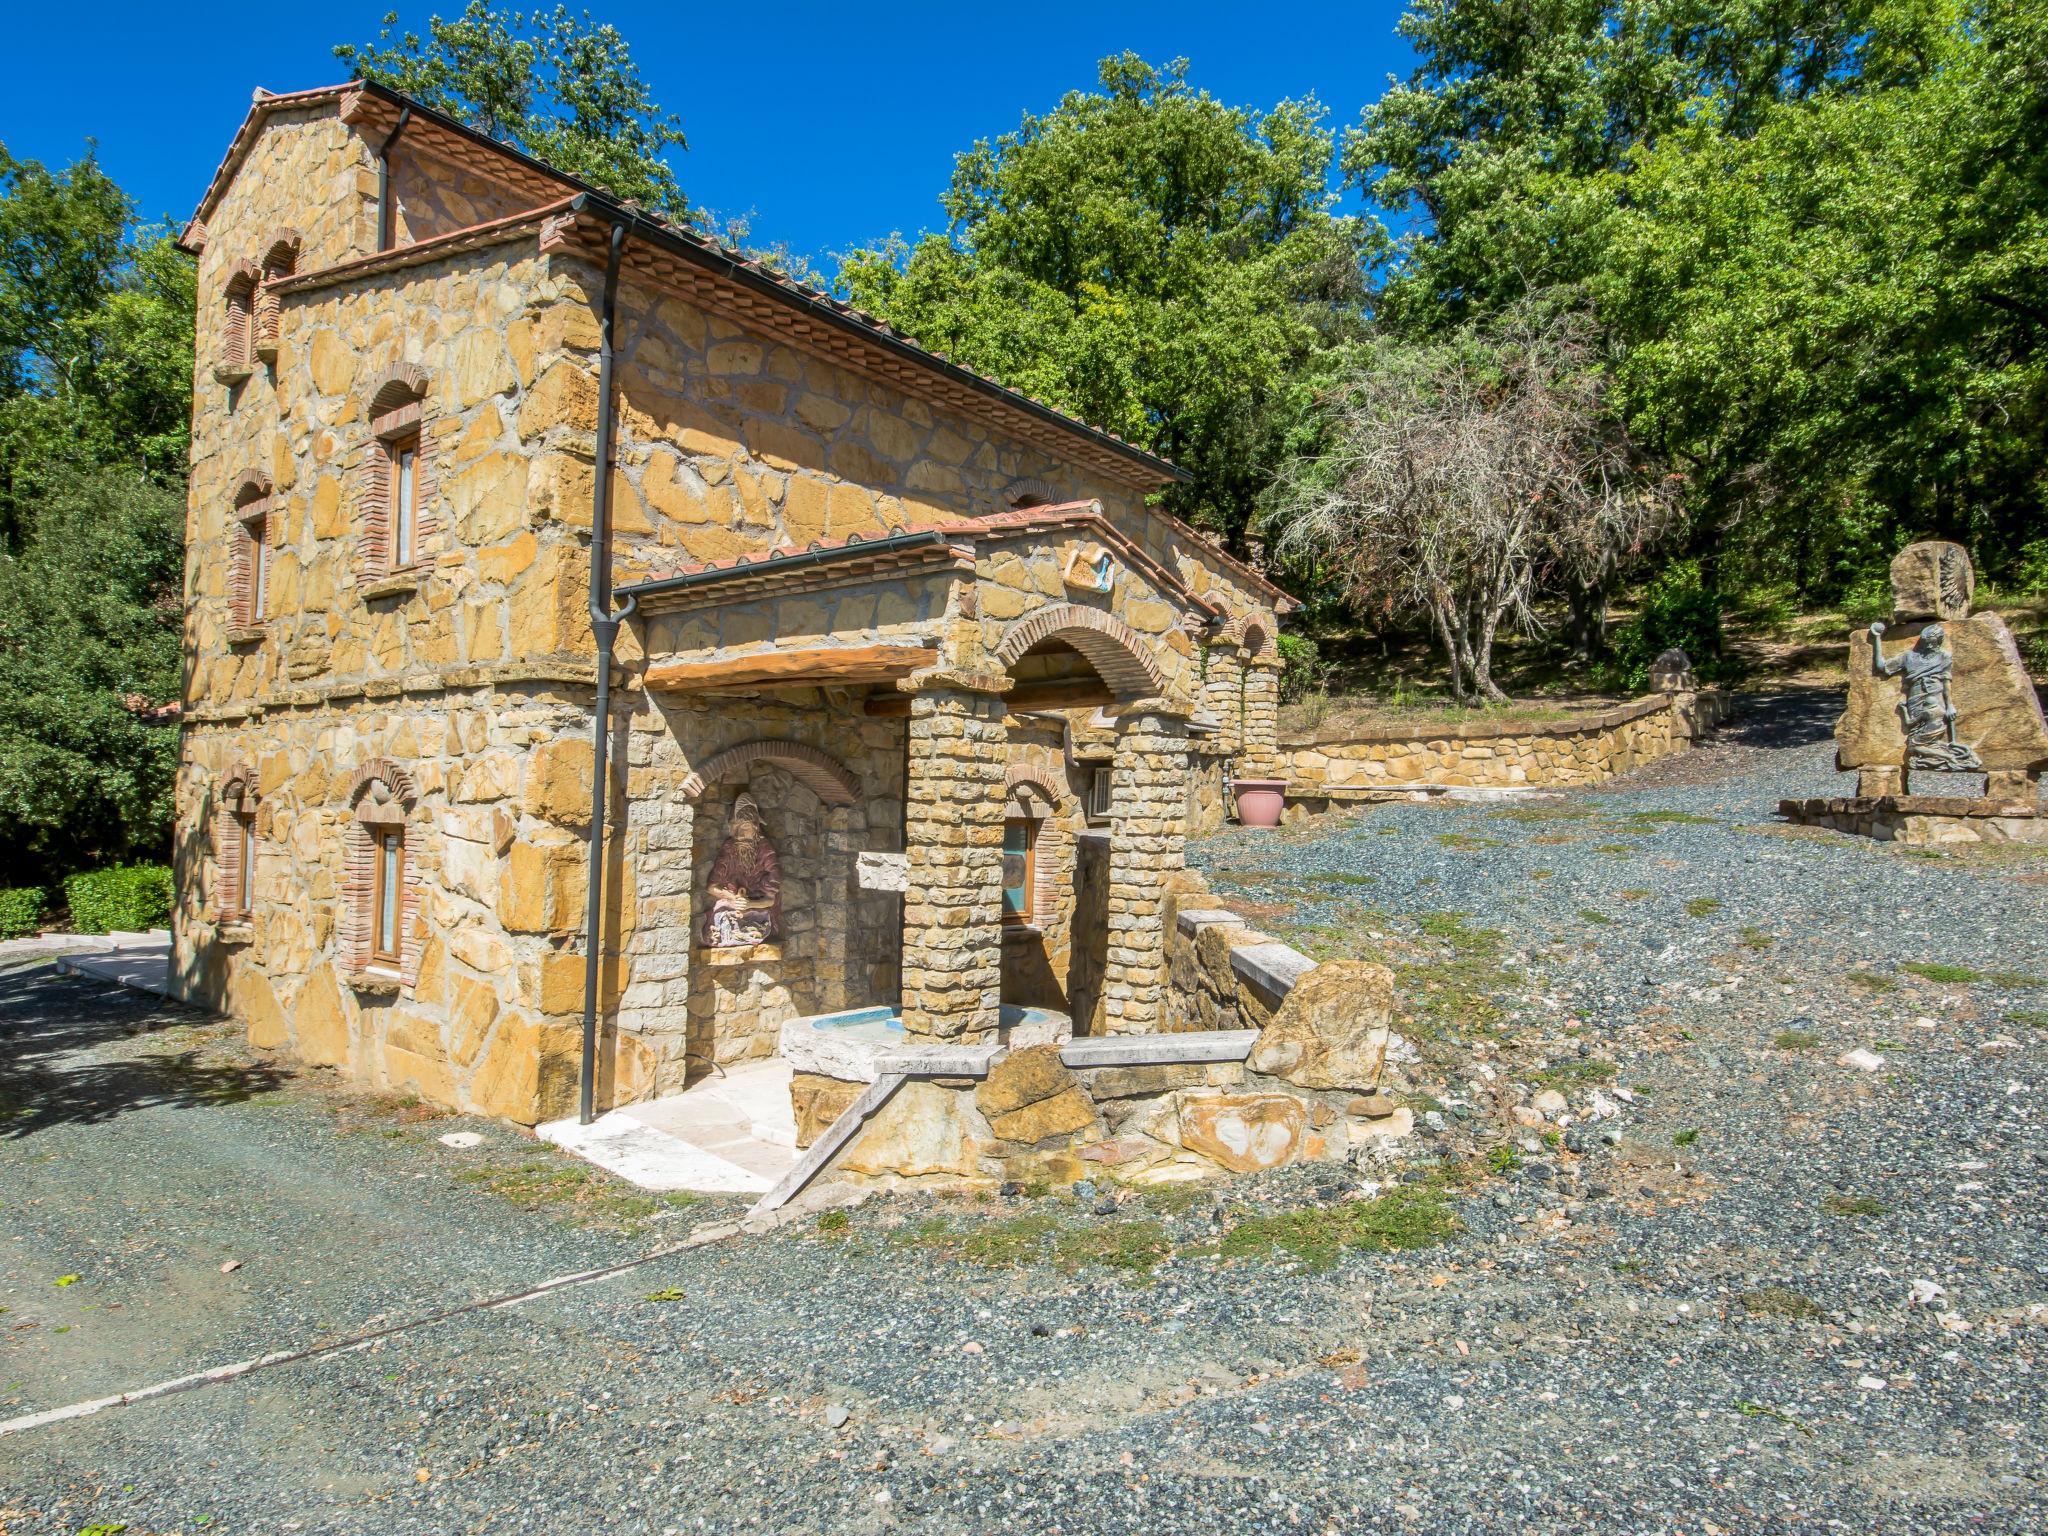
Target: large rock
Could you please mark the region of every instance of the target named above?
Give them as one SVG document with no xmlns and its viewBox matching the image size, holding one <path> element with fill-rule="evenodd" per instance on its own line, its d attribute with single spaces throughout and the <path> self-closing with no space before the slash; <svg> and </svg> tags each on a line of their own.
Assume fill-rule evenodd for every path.
<svg viewBox="0 0 2048 1536">
<path fill-rule="evenodd" d="M 914 1178 L 949 1175 L 965 1177 L 976 1174 L 975 1149 L 963 1125 L 961 1111 L 968 1101 L 965 1094 L 921 1080 L 903 1083 L 864 1127 L 834 1165 L 837 1170 L 857 1175 Z"/>
<path fill-rule="evenodd" d="M 1907 545 L 1891 562 L 1890 573 L 1895 619 L 1953 622 L 1967 616 L 1974 593 L 1974 572 L 1969 555 L 1961 545 L 1945 541 L 1923 541 Z"/>
<path fill-rule="evenodd" d="M 1984 613 L 1944 624 L 1954 664 L 1950 698 L 1957 713 L 1957 739 L 1974 748 L 1989 770 L 2039 770 L 2048 767 L 2048 721 L 2008 628 L 1997 614 Z M 1902 765 L 1906 741 L 1897 708 L 1902 696 L 1902 678 L 1875 676 L 1870 633 L 1860 630 L 1850 637 L 1848 704 L 1836 728 L 1838 766 L 1844 770 Z M 1918 638 L 1915 632 L 1885 637 L 1886 656 L 1893 656 Z"/>
<path fill-rule="evenodd" d="M 1058 1044 L 1047 1044 L 1014 1051 L 994 1065 L 975 1091 L 976 1103 L 996 1136 L 1003 1140 L 1034 1144 L 1055 1137 L 1092 1129 L 1097 1121 L 1093 1102 L 1073 1074 L 1060 1061 Z"/>
<path fill-rule="evenodd" d="M 1254 1172 L 1281 1166 L 1309 1153 L 1308 1116 L 1304 1103 L 1288 1094 L 1184 1095 L 1179 1110 L 1181 1145 L 1234 1173 Z"/>
<path fill-rule="evenodd" d="M 1252 1071 L 1284 1079 L 1305 1088 L 1368 1091 L 1377 1086 L 1388 1046 L 1393 1000 L 1393 978 L 1387 968 L 1371 961 L 1336 960 L 1317 965 L 1298 980 L 1255 1044 L 1246 1064 Z"/>
<path fill-rule="evenodd" d="M 797 1072 L 792 1074 L 790 1090 L 796 1129 L 796 1146 L 809 1147 L 847 1111 L 868 1085 L 810 1073 Z"/>
</svg>

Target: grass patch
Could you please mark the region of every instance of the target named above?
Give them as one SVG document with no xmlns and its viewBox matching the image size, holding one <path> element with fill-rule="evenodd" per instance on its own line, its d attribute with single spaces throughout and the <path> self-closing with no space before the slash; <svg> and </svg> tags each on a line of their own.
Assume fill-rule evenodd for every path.
<svg viewBox="0 0 2048 1536">
<path fill-rule="evenodd" d="M 1882 1202 L 1871 1196 L 1853 1196 L 1832 1192 L 1821 1201 L 1822 1210 L 1832 1216 L 1848 1218 L 1881 1216 L 1887 1212 L 1888 1207 Z"/>
<path fill-rule="evenodd" d="M 1487 1155 L 1487 1163 L 1492 1171 L 1498 1174 L 1509 1174 L 1519 1169 L 1523 1163 L 1522 1155 L 1513 1145 L 1501 1144 L 1491 1148 Z"/>
<path fill-rule="evenodd" d="M 1942 963 L 1920 962 L 1903 963 L 1899 968 L 1903 971 L 1929 981 L 1946 984 L 1963 984 L 1974 983 L 1985 979 L 1981 974 L 1967 967 Z"/>
<path fill-rule="evenodd" d="M 891 1243 L 925 1249 L 950 1259 L 992 1269 L 1016 1269 L 1048 1260 L 1070 1272 L 1092 1264 L 1135 1273 L 1147 1272 L 1171 1254 L 1172 1246 L 1159 1222 L 1148 1219 L 1103 1221 L 1089 1226 L 1063 1228 L 1059 1216 L 1050 1212 L 1029 1212 L 1012 1217 L 957 1226 L 945 1218 L 935 1217 L 892 1235 Z"/>
<path fill-rule="evenodd" d="M 1536 823 L 1588 819 L 1594 816 L 1595 812 L 1587 808 L 1566 806 L 1529 806 L 1497 809 L 1486 813 L 1487 817 L 1525 823 Z"/>
<path fill-rule="evenodd" d="M 1788 1029 L 1779 1032 L 1775 1037 L 1773 1043 L 1777 1048 L 1787 1050 L 1804 1050 L 1813 1048 L 1819 1045 L 1819 1037 L 1815 1034 L 1804 1030 Z"/>
<path fill-rule="evenodd" d="M 1532 1080 L 1547 1086 L 1563 1089 L 1606 1082 L 1616 1077 L 1618 1069 L 1615 1063 L 1597 1058 L 1574 1058 L 1542 1068 L 1532 1074 Z"/>
<path fill-rule="evenodd" d="M 1633 902 L 1647 898 L 1654 894 L 1652 890 L 1645 888 L 1624 888 L 1618 894 L 1621 900 Z"/>
<path fill-rule="evenodd" d="M 1874 994 L 1888 993 L 1896 989 L 1897 983 L 1895 978 L 1883 974 L 1861 971 L 1851 971 L 1847 978 L 1851 983 Z"/>
<path fill-rule="evenodd" d="M 1146 1186 L 1137 1192 L 1138 1203 L 1147 1210 L 1169 1217 L 1184 1215 L 1211 1198 L 1211 1191 L 1200 1182 Z"/>
<path fill-rule="evenodd" d="M 1741 1305 L 1753 1316 L 1770 1316 L 1793 1320 L 1818 1319 L 1825 1314 L 1820 1306 L 1798 1292 L 1782 1286 L 1767 1286 L 1757 1290 L 1743 1293 L 1740 1298 Z"/>
<path fill-rule="evenodd" d="M 2048 979 L 2030 973 L 2007 971 L 1997 971 L 1988 974 L 1987 980 L 2001 987 L 2020 989 L 2028 989 L 2048 986 Z"/>
<path fill-rule="evenodd" d="M 1718 899 L 1709 897 L 1697 897 L 1686 900 L 1683 909 L 1689 917 L 1699 918 L 1708 916 L 1720 910 L 1722 905 Z"/>
<path fill-rule="evenodd" d="M 1257 1215 L 1242 1220 L 1222 1236 L 1217 1252 L 1227 1258 L 1270 1259 L 1284 1252 L 1313 1269 L 1329 1268 L 1345 1250 L 1384 1252 L 1436 1246 L 1462 1229 L 1440 1180 L 1398 1187 L 1373 1199 L 1343 1202 L 1331 1207 Z"/>
<path fill-rule="evenodd" d="M 1546 880 L 1554 877 L 1554 871 L 1548 868 L 1537 868 L 1529 871 L 1529 877 L 1533 880 Z"/>
<path fill-rule="evenodd" d="M 1467 955 L 1494 955 L 1501 949 L 1504 935 L 1498 930 L 1484 929 L 1470 929 L 1465 926 L 1471 914 L 1459 911 L 1437 911 L 1423 914 L 1416 923 L 1423 934 L 1447 943 L 1456 953 Z"/>
<path fill-rule="evenodd" d="M 1627 818 L 1632 822 L 1654 824 L 1718 825 L 1718 818 L 1668 810 L 1632 811 Z"/>
<path fill-rule="evenodd" d="M 2048 1010 L 2017 1010 L 2006 1015 L 2009 1023 L 2039 1029 L 2048 1029 Z"/>
<path fill-rule="evenodd" d="M 1583 920 L 1590 923 L 1605 925 L 1612 924 L 1614 919 L 1603 913 L 1594 909 L 1580 909 L 1577 914 Z"/>
<path fill-rule="evenodd" d="M 1673 1145 L 1679 1147 L 1687 1147 L 1696 1143 L 1701 1132 L 1699 1127 L 1690 1127 L 1677 1131 L 1672 1137 Z"/>
<path fill-rule="evenodd" d="M 1500 840 L 1478 837 L 1458 832 L 1439 833 L 1435 839 L 1440 846 L 1461 851 L 1470 851 L 1501 846 Z"/>
<path fill-rule="evenodd" d="M 1306 877 L 1311 883 L 1344 886 L 1362 886 L 1377 883 L 1377 876 L 1371 874 L 1350 871 L 1326 870 L 1313 873 Z"/>
<path fill-rule="evenodd" d="M 1625 843 L 1609 843 L 1597 845 L 1595 851 L 1607 854 L 1622 855 L 1634 854 L 1638 851 L 1637 845 Z"/>
<path fill-rule="evenodd" d="M 1741 930 L 1738 942 L 1743 947 L 1759 953 L 1769 950 L 1775 942 L 1774 936 L 1760 927 L 1750 924 Z"/>
<path fill-rule="evenodd" d="M 696 1204 L 699 1197 L 685 1192 L 648 1194 L 618 1183 L 584 1166 L 530 1159 L 515 1165 L 494 1165 L 463 1170 L 455 1175 L 457 1182 L 477 1185 L 494 1195 L 527 1210 L 542 1211 L 578 1225 L 614 1227 L 631 1234 L 659 1215 Z"/>
<path fill-rule="evenodd" d="M 837 1236 L 846 1233 L 850 1227 L 850 1214 L 844 1209 L 826 1211 L 819 1215 L 816 1225 L 818 1232 L 827 1236 Z"/>
</svg>

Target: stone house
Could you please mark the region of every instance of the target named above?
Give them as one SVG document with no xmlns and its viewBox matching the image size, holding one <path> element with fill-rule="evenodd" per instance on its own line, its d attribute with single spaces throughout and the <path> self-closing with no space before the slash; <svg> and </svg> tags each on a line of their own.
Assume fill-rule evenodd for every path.
<svg viewBox="0 0 2048 1536">
<path fill-rule="evenodd" d="M 774 1052 L 787 1019 L 866 1007 L 893 1009 L 910 1041 L 998 1044 L 1025 1006 L 1082 1036 L 1148 1033 L 1167 1026 L 1167 899 L 1190 827 L 1220 822 L 1227 775 L 1272 771 L 1281 593 L 1258 572 L 1147 503 L 1182 473 L 1159 458 L 918 347 L 885 325 L 374 84 L 257 95 L 182 240 L 197 257 L 200 304 L 189 509 L 184 732 L 178 785 L 174 977 L 183 996 L 241 1017 L 254 1043 L 443 1104 L 531 1123 L 574 1110 L 580 1076 L 598 1107 L 671 1092 L 713 1066 Z"/>
</svg>

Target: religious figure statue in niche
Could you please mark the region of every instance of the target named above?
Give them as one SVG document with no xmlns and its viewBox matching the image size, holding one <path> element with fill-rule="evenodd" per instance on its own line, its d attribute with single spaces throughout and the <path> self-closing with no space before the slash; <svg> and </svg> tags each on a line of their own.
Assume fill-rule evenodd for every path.
<svg viewBox="0 0 2048 1536">
<path fill-rule="evenodd" d="M 703 945 L 713 948 L 734 948 L 768 942 L 780 937 L 780 874 L 778 857 L 766 834 L 760 809 L 752 794 L 742 792 L 735 801 L 725 840 L 711 867 L 707 893 L 709 907 L 700 930 Z"/>
<path fill-rule="evenodd" d="M 1951 700 L 1953 656 L 1945 644 L 1946 632 L 1939 622 L 1925 627 L 1914 645 L 1888 661 L 1883 654 L 1884 623 L 1871 623 L 1873 666 L 1880 677 L 1904 673 L 1903 698 L 1897 707 L 1906 739 L 1906 767 L 1950 771 L 1981 771 L 1982 765 L 1975 750 L 1957 739 L 1956 713 Z"/>
</svg>

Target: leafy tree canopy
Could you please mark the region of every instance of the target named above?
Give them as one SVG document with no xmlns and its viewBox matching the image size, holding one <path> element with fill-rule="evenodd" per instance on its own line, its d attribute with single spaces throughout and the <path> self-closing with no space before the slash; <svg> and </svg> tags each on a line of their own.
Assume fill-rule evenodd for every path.
<svg viewBox="0 0 2048 1536">
<path fill-rule="evenodd" d="M 0 549 L 28 535 L 37 503 L 56 477 L 99 464 L 119 463 L 163 483 L 182 482 L 188 450 L 193 358 L 194 281 L 192 264 L 162 229 L 134 230 L 134 203 L 102 171 L 91 153 L 61 173 L 13 156 L 0 144 Z"/>
<path fill-rule="evenodd" d="M 1321 346 L 1358 330 L 1367 228 L 1337 213 L 1327 179 L 1335 143 L 1315 100 L 1285 101 L 1263 114 L 1223 104 L 1189 84 L 1185 60 L 1158 68 L 1128 54 L 1101 62 L 1098 91 L 1070 91 L 1054 109 L 960 155 L 942 200 L 951 234 L 891 241 L 844 258 L 837 279 L 851 298 L 936 349 L 1176 460 L 1197 477 L 1168 495 L 1175 512 L 1234 536 L 1240 532 L 1278 454 L 1289 380 Z"/>
<path fill-rule="evenodd" d="M 394 36 L 398 13 L 386 14 L 376 43 L 337 46 L 333 53 L 359 77 L 389 86 L 574 175 L 674 220 L 688 217 L 687 200 L 663 153 L 688 147 L 678 118 L 660 108 L 617 29 L 559 6 L 552 11 L 500 12 L 482 0 L 471 0 L 454 20 L 432 16 L 424 38 L 410 30 Z"/>
</svg>

